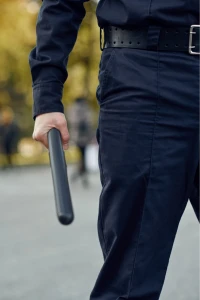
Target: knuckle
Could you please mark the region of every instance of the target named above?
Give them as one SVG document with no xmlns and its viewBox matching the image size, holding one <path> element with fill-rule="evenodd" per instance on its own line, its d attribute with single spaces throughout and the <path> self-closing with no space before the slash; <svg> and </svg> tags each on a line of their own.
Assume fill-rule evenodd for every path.
<svg viewBox="0 0 200 300">
<path fill-rule="evenodd" d="M 37 131 L 33 134 L 33 138 L 36 140 L 41 140 L 42 138 L 42 137 L 39 131 Z"/>
<path fill-rule="evenodd" d="M 63 140 L 66 144 L 68 142 L 70 138 L 69 135 L 65 135 L 63 136 Z"/>
<path fill-rule="evenodd" d="M 57 125 L 60 127 L 67 127 L 66 120 L 62 118 L 62 119 L 57 120 Z"/>
<path fill-rule="evenodd" d="M 64 136 L 66 139 L 69 139 L 70 137 L 69 133 L 67 131 Z"/>
</svg>

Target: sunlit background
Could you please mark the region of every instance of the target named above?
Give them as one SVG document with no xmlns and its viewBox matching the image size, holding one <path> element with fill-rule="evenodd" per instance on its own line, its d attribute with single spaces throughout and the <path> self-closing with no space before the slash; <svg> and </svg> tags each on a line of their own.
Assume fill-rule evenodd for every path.
<svg viewBox="0 0 200 300">
<path fill-rule="evenodd" d="M 38 13 L 42 2 L 38 0 L 0 0 L 0 123 L 2 112 L 9 107 L 14 111 L 15 116 L 15 120 L 18 125 L 20 130 L 20 134 L 16 149 L 13 154 L 13 160 L 15 165 L 21 165 L 44 164 L 48 163 L 48 156 L 44 148 L 31 140 L 33 128 L 32 109 L 32 87 L 30 71 L 28 63 L 28 57 L 31 50 L 36 45 L 36 38 L 35 27 Z M 96 7 L 96 1 L 89 1 L 85 6 L 87 12 L 81 27 L 76 45 L 69 59 L 68 70 L 69 76 L 65 86 L 63 100 L 66 111 L 76 97 L 83 96 L 87 98 L 94 113 L 94 120 L 93 125 L 95 131 L 98 107 L 95 96 L 98 82 L 98 69 L 100 53 L 99 44 L 99 30 L 97 26 L 95 13 Z M 66 155 L 68 162 L 76 162 L 79 158 L 79 154 L 76 148 L 72 144 Z M 4 165 L 4 155 L 0 149 L 0 166 Z"/>
</svg>

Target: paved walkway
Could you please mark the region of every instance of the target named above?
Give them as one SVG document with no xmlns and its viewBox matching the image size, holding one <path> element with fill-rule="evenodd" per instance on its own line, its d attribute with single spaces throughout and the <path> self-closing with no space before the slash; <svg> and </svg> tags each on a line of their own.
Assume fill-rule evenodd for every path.
<svg viewBox="0 0 200 300">
<path fill-rule="evenodd" d="M 91 175 L 91 188 L 85 191 L 79 182 L 71 186 L 76 217 L 76 221 L 70 227 L 63 227 L 56 221 L 50 170 L 42 167 L 28 169 L 17 169 L 13 171 L 0 172 L 0 300 L 88 300 L 90 292 L 93 286 L 102 262 L 102 257 L 97 237 L 96 224 L 98 205 L 98 196 L 100 192 L 99 175 Z M 161 300 L 199 300 L 198 286 L 199 282 L 199 257 L 198 250 L 199 232 L 198 225 L 191 207 L 188 206 L 180 227 L 171 259 L 166 281 Z"/>
</svg>

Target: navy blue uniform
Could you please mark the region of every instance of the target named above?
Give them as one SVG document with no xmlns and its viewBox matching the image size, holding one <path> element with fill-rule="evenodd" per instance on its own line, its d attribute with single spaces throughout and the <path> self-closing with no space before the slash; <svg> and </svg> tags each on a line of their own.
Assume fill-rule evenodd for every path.
<svg viewBox="0 0 200 300">
<path fill-rule="evenodd" d="M 100 201 L 98 224 L 99 237 L 105 261 L 91 295 L 91 300 L 159 300 L 173 244 L 181 217 L 189 198 L 199 219 L 198 177 L 199 153 L 198 137 L 199 131 L 199 58 L 183 52 L 154 51 L 124 48 L 108 48 L 103 51 L 101 59 L 97 96 L 100 108 L 99 124 L 97 134 L 99 145 L 99 162 L 102 186 Z M 79 26 L 84 16 L 83 0 L 44 0 L 37 25 L 38 45 L 31 53 L 30 60 L 33 78 L 34 100 L 34 116 L 42 113 L 64 111 L 61 101 L 63 84 L 67 77 L 66 66 L 69 54 L 75 42 Z M 199 23 L 199 0 L 100 0 L 97 11 L 99 25 L 103 27 L 108 24 L 117 26 L 188 26 Z"/>
<path fill-rule="evenodd" d="M 63 85 L 67 77 L 66 67 L 69 55 L 75 43 L 79 27 L 85 15 L 84 3 L 87 0 L 44 0 L 39 16 L 37 26 L 37 46 L 32 52 L 30 56 L 30 63 L 32 72 L 33 82 L 34 110 L 34 117 L 39 114 L 55 111 L 63 113 L 62 96 Z M 189 26 L 192 24 L 198 24 L 199 20 L 199 0 L 136 0 L 100 0 L 97 10 L 97 17 L 99 25 L 102 29 L 105 25 L 132 26 L 163 25 L 170 26 Z"/>
</svg>

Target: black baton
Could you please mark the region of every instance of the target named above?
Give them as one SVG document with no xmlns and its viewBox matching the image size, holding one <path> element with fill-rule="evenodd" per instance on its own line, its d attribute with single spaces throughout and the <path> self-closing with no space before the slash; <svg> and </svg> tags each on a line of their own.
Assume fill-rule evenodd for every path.
<svg viewBox="0 0 200 300">
<path fill-rule="evenodd" d="M 53 182 L 55 199 L 57 215 L 59 222 L 64 225 L 68 225 L 72 223 L 74 218 L 73 210 L 70 192 L 68 179 L 66 162 L 62 145 L 60 132 L 55 127 L 49 131 L 48 135 L 49 153 L 51 170 Z"/>
</svg>

